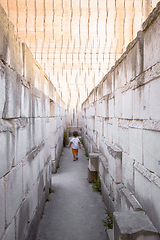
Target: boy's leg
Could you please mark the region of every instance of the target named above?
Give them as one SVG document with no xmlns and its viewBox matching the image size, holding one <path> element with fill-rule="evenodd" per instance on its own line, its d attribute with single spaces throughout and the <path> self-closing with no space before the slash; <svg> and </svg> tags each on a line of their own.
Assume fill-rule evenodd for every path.
<svg viewBox="0 0 160 240">
<path fill-rule="evenodd" d="M 76 155 L 76 160 L 78 160 L 78 150 L 77 148 Z"/>
<path fill-rule="evenodd" d="M 75 149 L 72 149 L 73 157 L 73 161 L 75 161 L 76 160 L 75 155 Z"/>
</svg>

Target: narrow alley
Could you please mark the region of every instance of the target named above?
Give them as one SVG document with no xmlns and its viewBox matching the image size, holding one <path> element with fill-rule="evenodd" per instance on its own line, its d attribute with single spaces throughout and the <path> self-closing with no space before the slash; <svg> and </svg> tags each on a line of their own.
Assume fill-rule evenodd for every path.
<svg viewBox="0 0 160 240">
<path fill-rule="evenodd" d="M 0 143 L 0 240 L 107 240 L 160 240 L 160 2 L 156 0 L 53 0 L 0 0 Z M 66 140 L 72 135 L 75 130 L 81 136 L 84 149 L 79 150 L 79 161 L 73 161 L 71 149 L 63 147 Z M 94 191 L 91 184 L 98 175 L 101 186 L 101 194 Z M 86 150 L 89 156 L 89 162 L 86 156 Z M 105 222 L 108 229 L 103 226 Z"/>
<path fill-rule="evenodd" d="M 49 194 L 50 201 L 47 201 L 45 205 L 44 211 L 39 227 L 36 240 L 64 240 L 95 240 L 99 239 L 102 240 L 106 240 L 107 238 L 103 224 L 102 220 L 105 216 L 104 204 L 102 195 L 92 189 L 92 184 L 88 183 L 87 178 L 87 169 L 88 161 L 84 154 L 84 149 L 82 148 L 79 152 L 79 160 L 74 162 L 72 159 L 71 149 L 67 148 L 64 148 L 60 159 L 59 168 L 56 174 L 53 174 L 52 179 L 52 188 L 55 192 Z"/>
</svg>

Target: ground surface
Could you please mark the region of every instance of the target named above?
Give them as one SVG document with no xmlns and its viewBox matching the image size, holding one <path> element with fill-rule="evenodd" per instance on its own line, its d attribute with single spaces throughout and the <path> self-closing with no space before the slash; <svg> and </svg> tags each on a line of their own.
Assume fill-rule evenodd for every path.
<svg viewBox="0 0 160 240">
<path fill-rule="evenodd" d="M 89 184 L 87 180 L 87 169 L 88 161 L 84 154 L 84 148 L 79 151 L 79 161 L 73 161 L 72 156 L 71 149 L 67 148 L 64 148 L 60 161 L 60 167 L 57 172 L 52 178 L 52 188 L 55 192 L 50 194 L 49 197 L 51 201 L 45 203 L 44 213 L 41 221 L 39 227 L 36 240 L 106 240 L 105 228 L 103 225 L 102 219 L 105 219 L 105 214 L 103 198 L 98 192 L 93 191 L 92 184 Z"/>
</svg>

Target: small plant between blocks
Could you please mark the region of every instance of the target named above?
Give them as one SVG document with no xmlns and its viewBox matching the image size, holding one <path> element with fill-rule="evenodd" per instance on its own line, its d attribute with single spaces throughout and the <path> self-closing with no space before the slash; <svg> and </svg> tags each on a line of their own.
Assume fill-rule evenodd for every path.
<svg viewBox="0 0 160 240">
<path fill-rule="evenodd" d="M 101 194 L 101 184 L 100 177 L 97 178 L 99 179 L 95 179 L 92 183 L 92 188 L 96 191 L 100 192 Z"/>
<path fill-rule="evenodd" d="M 54 193 L 54 191 L 50 186 L 49 191 L 49 193 Z"/>
<path fill-rule="evenodd" d="M 107 231 L 109 229 L 113 229 L 113 214 L 112 214 L 105 208 L 106 219 L 105 219 L 101 221 L 103 222 L 105 227 L 106 227 L 105 231 Z"/>
</svg>

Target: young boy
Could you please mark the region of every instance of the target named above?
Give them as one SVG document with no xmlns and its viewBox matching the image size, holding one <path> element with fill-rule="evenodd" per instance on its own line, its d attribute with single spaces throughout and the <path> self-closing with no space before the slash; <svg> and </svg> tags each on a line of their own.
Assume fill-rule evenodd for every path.
<svg viewBox="0 0 160 240">
<path fill-rule="evenodd" d="M 80 148 L 81 150 L 80 140 L 78 138 L 78 132 L 76 131 L 73 132 L 73 138 L 70 140 L 69 149 L 72 145 L 73 160 L 74 161 L 78 160 L 78 149 Z"/>
</svg>

